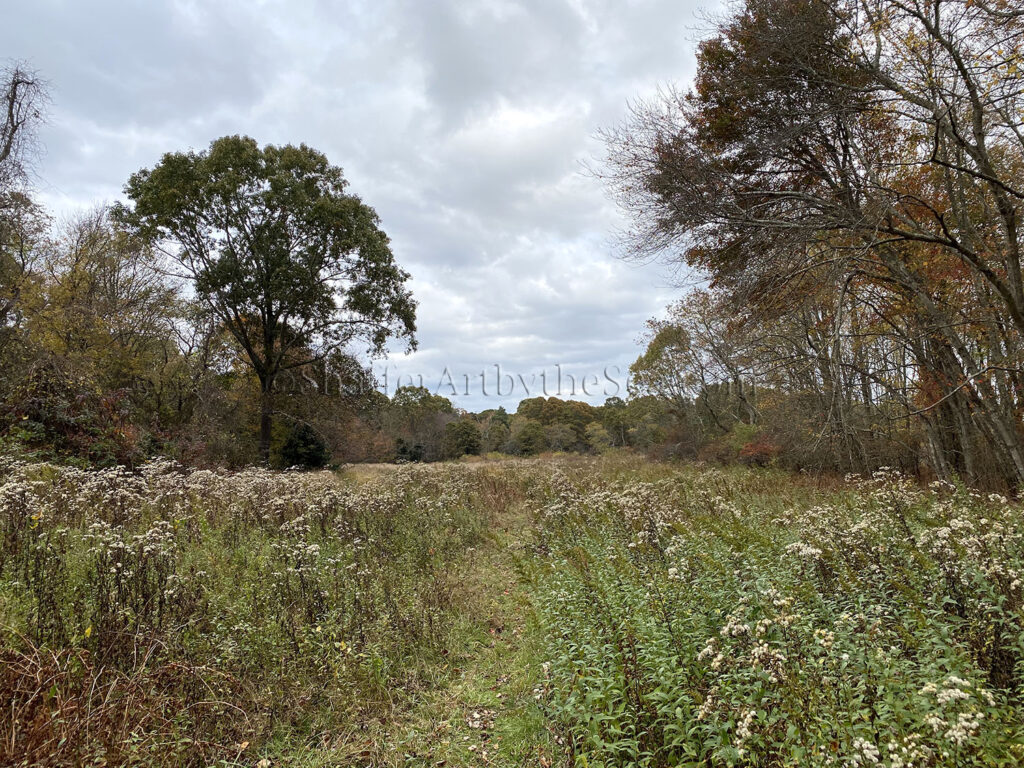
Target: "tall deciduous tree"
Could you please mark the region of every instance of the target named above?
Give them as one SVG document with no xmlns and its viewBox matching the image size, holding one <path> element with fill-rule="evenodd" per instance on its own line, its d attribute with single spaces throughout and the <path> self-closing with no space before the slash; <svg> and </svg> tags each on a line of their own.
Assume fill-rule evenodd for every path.
<svg viewBox="0 0 1024 768">
<path fill-rule="evenodd" d="M 4 350 L 12 332 L 19 322 L 22 293 L 36 255 L 36 244 L 41 239 L 46 223 L 42 210 L 30 200 L 24 189 L 27 176 L 27 167 L 36 148 L 36 131 L 43 119 L 43 109 L 47 101 L 46 87 L 38 75 L 21 64 L 0 67 L 0 351 Z"/>
<path fill-rule="evenodd" d="M 745 0 L 700 47 L 695 89 L 639 108 L 631 122 L 611 136 L 612 180 L 638 224 L 635 244 L 641 253 L 681 248 L 688 263 L 705 271 L 734 304 L 751 308 L 751 319 L 791 318 L 818 290 L 823 275 L 841 289 L 831 305 L 849 310 L 848 295 L 859 295 L 857 325 L 881 327 L 910 353 L 920 394 L 902 416 L 922 419 L 934 426 L 943 474 L 992 464 L 1010 485 L 1024 485 L 1024 279 L 1022 273 L 1024 194 L 1024 82 L 1018 72 L 1024 60 L 1024 18 L 1014 2 L 998 0 Z M 826 312 L 821 320 L 835 323 L 826 345 L 811 341 L 826 391 L 842 393 L 848 367 L 869 391 L 873 374 L 855 354 L 835 356 L 835 334 L 852 321 L 848 314 Z"/>
<path fill-rule="evenodd" d="M 28 69 L 25 65 L 16 63 L 0 69 L 0 208 L 2 208 L 7 194 L 17 183 L 24 179 L 26 172 L 26 165 L 35 147 L 36 130 L 43 118 L 43 109 L 48 98 L 45 85 L 37 74 Z"/>
<path fill-rule="evenodd" d="M 215 140 L 207 151 L 169 153 L 154 167 L 131 176 L 124 190 L 134 205 L 117 208 L 118 220 L 162 247 L 237 341 L 260 383 L 260 451 L 264 462 L 269 459 L 275 381 L 282 371 L 307 365 L 341 347 L 361 340 L 373 355 L 382 352 L 389 338 L 401 338 L 414 346 L 415 304 L 405 283 L 409 275 L 398 267 L 376 213 L 348 190 L 341 169 L 331 165 L 323 154 L 305 145 L 260 146 L 251 137 L 231 136 Z"/>
</svg>

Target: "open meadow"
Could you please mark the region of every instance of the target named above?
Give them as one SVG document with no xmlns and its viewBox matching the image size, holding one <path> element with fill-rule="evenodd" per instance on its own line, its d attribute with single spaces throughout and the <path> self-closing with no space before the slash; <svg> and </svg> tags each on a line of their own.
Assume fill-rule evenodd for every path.
<svg viewBox="0 0 1024 768">
<path fill-rule="evenodd" d="M 1024 0 L 495 0 L 43 2 L 7 3 L 0 21 L 0 768 L 514 768 L 1008 768 L 1024 765 Z"/>
<path fill-rule="evenodd" d="M 137 473 L 6 462 L 0 483 L 1 765 L 363 766 L 368 765 L 715 766 L 758 765 L 1010 766 L 1024 761 L 1024 552 L 1019 505 L 943 483 L 920 487 L 892 473 L 830 482 L 763 469 L 717 469 L 611 456 L 346 469 L 338 473 L 188 471 L 169 463 L 150 464 Z"/>
</svg>

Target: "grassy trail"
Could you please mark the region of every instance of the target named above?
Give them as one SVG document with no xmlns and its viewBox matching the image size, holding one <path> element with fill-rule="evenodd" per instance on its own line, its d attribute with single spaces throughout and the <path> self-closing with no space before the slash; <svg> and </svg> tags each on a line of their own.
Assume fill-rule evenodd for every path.
<svg viewBox="0 0 1024 768">
<path fill-rule="evenodd" d="M 342 757 L 336 752 L 312 761 L 309 765 L 436 766 L 553 766 L 557 749 L 533 697 L 540 673 L 539 631 L 522 565 L 529 555 L 531 536 L 527 514 L 521 501 L 504 498 L 499 492 L 492 501 L 493 517 L 487 535 L 465 564 L 461 577 L 465 612 L 454 632 L 459 639 L 434 687 L 423 692 L 419 704 L 388 722 L 383 718 L 378 732 L 362 740 L 362 747 Z M 367 471 L 360 479 L 371 479 L 375 473 Z"/>
<path fill-rule="evenodd" d="M 540 669 L 537 648 L 538 632 L 528 590 L 521 576 L 520 564 L 528 545 L 527 519 L 520 508 L 495 511 L 495 519 L 484 544 L 476 552 L 464 576 L 468 603 L 471 607 L 460 630 L 466 640 L 460 652 L 450 660 L 447 683 L 428 694 L 422 704 L 397 722 L 382 744 L 377 764 L 391 766 L 500 766 L 551 765 L 552 745 L 543 720 L 532 696 Z"/>
<path fill-rule="evenodd" d="M 433 692 L 407 717 L 398 722 L 386 741 L 382 765 L 491 766 L 551 765 L 552 750 L 549 736 L 532 694 L 541 667 L 537 654 L 537 629 L 527 588 L 520 576 L 519 560 L 525 554 L 526 520 L 518 511 L 499 516 L 466 575 L 473 609 L 463 630 L 466 641 L 461 652 L 451 660 L 449 683 Z"/>
</svg>

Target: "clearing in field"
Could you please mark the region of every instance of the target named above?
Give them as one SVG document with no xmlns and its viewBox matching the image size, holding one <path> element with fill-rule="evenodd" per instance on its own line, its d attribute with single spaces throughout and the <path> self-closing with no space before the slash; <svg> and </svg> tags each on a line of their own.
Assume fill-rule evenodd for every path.
<svg viewBox="0 0 1024 768">
<path fill-rule="evenodd" d="M 38 464 L 5 463 L 0 488 L 0 610 L 3 646 L 0 762 L 6 765 L 382 766 L 414 765 L 679 766 L 777 765 L 998 766 L 1024 761 L 1021 508 L 1002 499 L 939 483 L 923 489 L 890 472 L 829 486 L 770 470 L 699 468 L 612 457 L 356 469 L 335 473 L 191 472 L 163 462 L 140 471 L 83 471 Z"/>
</svg>

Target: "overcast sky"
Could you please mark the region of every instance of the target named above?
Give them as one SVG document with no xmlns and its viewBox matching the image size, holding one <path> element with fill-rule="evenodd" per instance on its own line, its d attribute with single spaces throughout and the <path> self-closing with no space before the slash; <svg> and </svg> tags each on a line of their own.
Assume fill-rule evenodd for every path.
<svg viewBox="0 0 1024 768">
<path fill-rule="evenodd" d="M 419 377 L 463 408 L 512 407 L 524 396 L 546 393 L 558 395 L 558 369 L 562 374 L 561 397 L 572 396 L 570 375 L 577 383 L 575 396 L 598 404 L 623 384 L 646 318 L 659 314 L 675 294 L 663 267 L 630 265 L 616 258 L 615 232 L 624 223 L 599 182 L 580 167 L 604 154 L 596 133 L 623 120 L 630 100 L 651 96 L 660 85 L 687 84 L 694 70 L 694 43 L 714 3 L 691 0 L 389 0 L 363 1 L 169 0 L 34 0 L 6 10 L 0 32 L 0 58 L 26 60 L 50 82 L 53 103 L 42 139 L 46 150 L 38 168 L 40 196 L 57 215 L 119 198 L 127 176 L 173 150 L 202 149 L 222 134 L 248 134 L 262 143 L 308 143 L 344 169 L 352 189 L 377 210 L 418 301 L 419 351 L 376 363 L 375 370 L 393 392 L 398 375 Z M 497 365 L 504 375 L 501 397 L 496 391 Z M 578 385 L 589 376 L 586 394 Z"/>
</svg>

